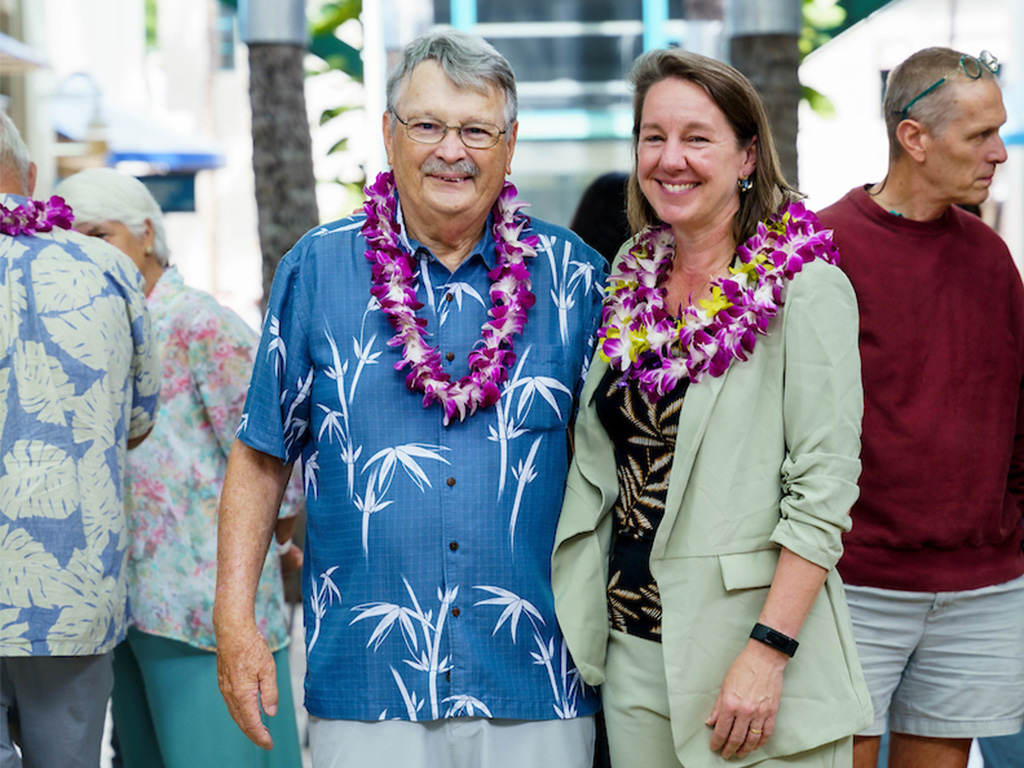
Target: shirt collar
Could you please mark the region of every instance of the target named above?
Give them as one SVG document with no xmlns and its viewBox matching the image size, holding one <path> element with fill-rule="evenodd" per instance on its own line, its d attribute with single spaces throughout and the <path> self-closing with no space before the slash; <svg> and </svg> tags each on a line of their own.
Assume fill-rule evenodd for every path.
<svg viewBox="0 0 1024 768">
<path fill-rule="evenodd" d="M 483 235 L 479 241 L 475 244 L 466 260 L 466 262 L 476 257 L 480 257 L 489 270 L 493 270 L 497 265 L 496 243 L 492 234 L 493 218 L 493 211 L 488 213 Z M 401 245 L 411 253 L 418 255 L 423 252 L 430 254 L 431 258 L 437 259 L 428 247 L 413 238 L 409 237 L 407 229 L 404 224 L 404 215 L 400 200 L 398 200 L 397 212 L 397 222 L 400 226 L 400 233 L 399 238 Z M 395 194 L 398 199 L 397 189 Z"/>
</svg>

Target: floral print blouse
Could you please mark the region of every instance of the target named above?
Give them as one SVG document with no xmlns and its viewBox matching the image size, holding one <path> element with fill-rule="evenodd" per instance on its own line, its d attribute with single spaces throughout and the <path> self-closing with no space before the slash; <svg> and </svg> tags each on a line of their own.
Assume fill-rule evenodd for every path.
<svg viewBox="0 0 1024 768">
<path fill-rule="evenodd" d="M 128 562 L 130 624 L 138 630 L 209 650 L 216 648 L 211 616 L 215 594 L 217 509 L 228 457 L 241 416 L 257 342 L 256 334 L 232 311 L 218 304 L 211 295 L 185 285 L 177 269 L 167 268 L 148 297 L 148 307 L 162 359 L 162 388 L 156 425 L 145 442 L 129 454 L 125 501 L 131 543 Z M 287 644 L 283 590 L 276 548 L 271 546 L 259 582 L 256 600 L 256 624 L 274 651 Z M 295 515 L 302 486 L 289 486 L 281 516 Z"/>
</svg>

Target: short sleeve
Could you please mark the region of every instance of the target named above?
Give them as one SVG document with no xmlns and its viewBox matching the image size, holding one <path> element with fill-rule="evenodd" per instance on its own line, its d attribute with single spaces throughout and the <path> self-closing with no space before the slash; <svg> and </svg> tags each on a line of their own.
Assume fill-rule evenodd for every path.
<svg viewBox="0 0 1024 768">
<path fill-rule="evenodd" d="M 130 276 L 122 271 L 120 277 L 126 288 L 124 292 L 133 345 L 133 353 L 131 366 L 132 404 L 128 438 L 133 439 L 147 434 L 153 426 L 158 407 L 162 373 L 159 348 L 154 339 L 144 291 L 141 273 L 133 268 Z"/>
<path fill-rule="evenodd" d="M 243 414 L 236 436 L 252 448 L 277 457 L 290 464 L 299 457 L 308 438 L 310 418 L 310 401 L 314 373 L 309 350 L 309 303 L 311 299 L 311 287 L 304 278 L 302 266 L 306 252 L 304 243 L 300 241 L 281 261 L 275 276 Z"/>
<path fill-rule="evenodd" d="M 241 419 L 246 395 L 246 390 L 252 371 L 252 362 L 256 352 L 256 335 L 239 316 L 229 309 L 218 304 L 211 298 L 208 305 L 194 318 L 189 337 L 189 361 L 207 419 L 225 456 L 229 454 L 235 430 Z"/>
</svg>

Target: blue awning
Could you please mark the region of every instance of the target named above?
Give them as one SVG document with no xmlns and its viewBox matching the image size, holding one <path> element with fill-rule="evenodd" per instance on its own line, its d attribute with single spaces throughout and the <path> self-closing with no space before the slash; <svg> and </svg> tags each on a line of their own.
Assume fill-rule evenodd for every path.
<svg viewBox="0 0 1024 768">
<path fill-rule="evenodd" d="M 0 32 L 0 69 L 5 75 L 10 74 L 22 73 L 40 67 L 48 66 L 45 56 L 19 40 L 4 34 Z"/>
<path fill-rule="evenodd" d="M 99 131 L 107 142 L 109 164 L 125 161 L 139 161 L 149 163 L 161 172 L 188 172 L 221 167 L 225 164 L 224 154 L 216 142 L 200 135 L 179 132 L 142 113 L 118 105 L 98 92 L 91 80 L 84 76 L 74 87 L 63 87 L 52 97 L 52 114 L 55 131 L 62 137 L 77 142 L 91 138 L 91 131 Z"/>
</svg>

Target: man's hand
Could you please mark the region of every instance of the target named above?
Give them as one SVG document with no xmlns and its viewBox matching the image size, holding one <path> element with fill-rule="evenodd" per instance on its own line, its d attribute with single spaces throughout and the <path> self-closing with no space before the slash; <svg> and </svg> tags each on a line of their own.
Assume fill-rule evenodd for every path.
<svg viewBox="0 0 1024 768">
<path fill-rule="evenodd" d="M 727 672 L 713 710 L 705 724 L 715 728 L 710 743 L 711 751 L 720 752 L 722 758 L 744 757 L 767 742 L 773 732 L 782 689 L 783 672 L 789 657 L 752 639 Z"/>
<path fill-rule="evenodd" d="M 220 629 L 217 634 L 217 655 L 218 683 L 229 712 L 234 720 L 249 739 L 262 748 L 269 750 L 273 747 L 273 741 L 269 731 L 261 720 L 260 707 L 269 717 L 277 714 L 278 690 L 276 679 L 276 666 L 267 644 L 253 627 L 249 630 L 227 631 Z"/>
</svg>

